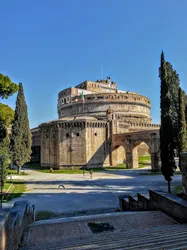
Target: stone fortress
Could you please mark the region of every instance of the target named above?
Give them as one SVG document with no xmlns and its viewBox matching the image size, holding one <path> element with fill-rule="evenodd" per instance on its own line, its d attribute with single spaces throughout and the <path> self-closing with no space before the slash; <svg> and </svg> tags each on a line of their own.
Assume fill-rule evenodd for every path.
<svg viewBox="0 0 187 250">
<path fill-rule="evenodd" d="M 112 81 L 108 76 L 106 80 L 86 81 L 74 87 L 71 87 L 61 91 L 58 95 L 58 119 L 41 124 L 38 128 L 32 129 L 33 141 L 33 150 L 40 153 L 40 165 L 45 167 L 64 168 L 71 167 L 76 168 L 84 167 L 89 168 L 105 166 L 115 166 L 126 161 L 128 167 L 131 168 L 137 167 L 138 146 L 144 142 L 148 145 L 141 147 L 149 147 L 149 153 L 151 153 L 152 165 L 153 170 L 159 168 L 155 165 L 159 157 L 159 147 L 158 143 L 159 137 L 159 125 L 151 124 L 150 108 L 151 110 L 150 100 L 146 97 L 132 92 L 119 90 L 116 83 Z M 143 133 L 143 138 L 139 138 L 141 130 Z"/>
</svg>

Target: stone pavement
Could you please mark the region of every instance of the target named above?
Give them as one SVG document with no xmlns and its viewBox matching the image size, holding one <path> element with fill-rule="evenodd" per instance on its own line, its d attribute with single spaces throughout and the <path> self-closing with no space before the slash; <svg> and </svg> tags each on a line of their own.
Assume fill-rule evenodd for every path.
<svg viewBox="0 0 187 250">
<path fill-rule="evenodd" d="M 131 249 L 155 249 L 159 250 L 164 249 L 187 249 L 187 242 L 186 238 L 187 234 L 187 225 L 181 225 L 160 211 L 148 211 L 146 212 L 125 212 L 76 217 L 74 218 L 64 218 L 34 222 L 28 226 L 23 238 L 22 250 L 47 250 L 51 249 L 55 250 L 74 249 L 74 250 L 91 249 L 103 250 L 124 249 L 128 250 Z M 90 228 L 90 223 L 94 223 L 100 225 L 103 223 L 110 225 L 110 230 L 104 229 L 97 233 Z"/>
<path fill-rule="evenodd" d="M 157 189 L 167 190 L 167 184 L 162 175 L 140 175 L 140 172 L 146 171 L 142 169 L 137 170 L 124 170 L 101 172 L 94 172 L 91 180 L 88 172 L 84 177 L 82 174 L 59 174 L 43 173 L 32 170 L 26 170 L 30 175 L 20 176 L 18 178 L 24 178 L 27 185 L 27 191 L 23 196 L 16 199 L 17 200 L 26 199 L 36 206 L 36 211 L 43 210 L 51 211 L 57 213 L 72 213 L 76 211 L 104 209 L 104 210 L 111 209 L 116 210 L 119 206 L 118 196 L 122 194 L 134 194 L 138 192 L 145 192 L 149 188 L 153 190 Z M 181 185 L 181 176 L 177 175 L 174 178 L 172 185 Z M 57 187 L 61 184 L 65 185 L 65 189 Z M 13 200 L 8 203 L 13 204 L 15 200 Z"/>
</svg>

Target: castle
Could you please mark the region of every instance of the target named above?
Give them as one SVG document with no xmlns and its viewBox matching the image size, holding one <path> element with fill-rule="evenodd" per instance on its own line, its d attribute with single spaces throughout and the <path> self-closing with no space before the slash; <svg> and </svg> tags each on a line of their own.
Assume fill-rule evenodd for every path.
<svg viewBox="0 0 187 250">
<path fill-rule="evenodd" d="M 110 76 L 105 80 L 89 81 L 85 81 L 77 86 L 68 88 L 58 93 L 58 119 L 41 124 L 38 128 L 32 129 L 33 141 L 33 150 L 40 152 L 40 160 L 41 166 L 48 167 L 64 168 L 69 167 L 87 167 L 114 166 L 126 160 L 128 151 L 127 146 L 116 145 L 114 149 L 114 135 L 122 135 L 133 132 L 149 130 L 154 130 L 158 131 L 160 125 L 155 125 L 151 124 L 150 108 L 151 110 L 150 100 L 146 97 L 132 92 L 119 90 L 116 83 L 111 81 Z"/>
</svg>

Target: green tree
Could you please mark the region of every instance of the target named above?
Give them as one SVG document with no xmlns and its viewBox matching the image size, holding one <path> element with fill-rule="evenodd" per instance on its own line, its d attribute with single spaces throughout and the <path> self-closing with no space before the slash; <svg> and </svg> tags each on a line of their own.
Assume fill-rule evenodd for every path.
<svg viewBox="0 0 187 250">
<path fill-rule="evenodd" d="M 187 95 L 185 93 L 185 114 L 186 124 L 187 122 Z"/>
<path fill-rule="evenodd" d="M 179 114 L 178 135 L 178 150 L 179 154 L 187 150 L 187 134 L 186 127 L 185 110 L 185 93 L 180 87 L 179 90 Z M 180 167 L 180 162 L 179 165 Z"/>
<path fill-rule="evenodd" d="M 7 105 L 0 103 L 0 120 L 7 129 L 11 124 L 14 118 L 14 110 L 10 107 Z"/>
<path fill-rule="evenodd" d="M 27 109 L 27 105 L 25 100 L 23 88 L 22 83 L 20 83 L 19 86 L 18 97 L 17 95 L 15 114 L 13 123 L 12 128 L 11 139 L 10 146 L 12 158 L 12 161 L 17 165 L 18 169 L 18 173 L 20 173 L 21 169 L 21 168 L 25 163 L 30 161 L 31 149 L 31 134 L 29 126 L 28 114 Z"/>
<path fill-rule="evenodd" d="M 176 169 L 175 161 L 174 157 L 175 157 L 174 149 L 175 149 L 173 134 L 172 109 L 172 100 L 169 83 L 170 85 L 170 78 L 172 74 L 164 58 L 164 54 L 162 51 L 161 58 L 160 72 L 161 88 L 160 106 L 161 110 L 161 118 L 160 137 L 161 169 L 163 175 L 164 175 L 165 179 L 168 183 L 168 192 L 171 192 L 171 185 L 172 177 Z"/>
<path fill-rule="evenodd" d="M 18 91 L 18 85 L 12 82 L 10 78 L 9 77 L 2 74 L 0 74 L 0 97 L 5 98 L 7 98 L 12 95 Z"/>
<path fill-rule="evenodd" d="M 171 119 L 172 125 L 172 131 L 169 132 L 173 134 L 172 135 L 173 145 L 175 149 L 177 149 L 178 139 L 178 126 L 179 122 L 178 118 L 179 106 L 178 98 L 179 94 L 179 89 L 180 83 L 179 76 L 172 66 L 169 62 L 166 62 L 167 77 L 168 85 L 168 90 L 170 97 L 170 109 L 172 120 Z"/>
<path fill-rule="evenodd" d="M 8 131 L 7 130 L 11 123 L 13 119 L 14 113 L 14 111 L 7 105 L 0 103 L 0 157 L 5 155 L 5 159 L 3 159 L 3 168 L 4 176 L 6 179 L 7 169 L 7 168 L 11 162 L 10 160 L 9 141 L 10 143 Z M 2 74 L 0 74 L 0 98 L 9 98 L 7 97 L 15 93 L 18 89 L 18 85 L 17 85 L 11 81 L 9 77 Z"/>
</svg>

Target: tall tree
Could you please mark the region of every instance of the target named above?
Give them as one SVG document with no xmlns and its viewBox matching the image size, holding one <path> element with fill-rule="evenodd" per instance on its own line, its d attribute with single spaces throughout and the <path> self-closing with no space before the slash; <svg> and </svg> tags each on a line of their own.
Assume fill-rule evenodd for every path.
<svg viewBox="0 0 187 250">
<path fill-rule="evenodd" d="M 6 158 L 1 161 L 0 159 L 1 164 L 3 161 L 3 166 L 4 177 L 6 178 L 7 171 L 7 167 L 9 166 L 11 162 L 10 159 L 10 155 L 9 144 L 10 142 L 8 130 L 14 118 L 14 110 L 12 109 L 7 105 L 0 103 L 0 120 L 2 125 L 0 128 L 1 129 L 0 136 L 1 134 L 0 143 L 0 157 L 4 156 Z"/>
<path fill-rule="evenodd" d="M 178 135 L 178 150 L 179 154 L 187 150 L 187 134 L 186 127 L 185 110 L 185 93 L 180 87 L 179 90 L 179 114 Z M 180 162 L 179 165 L 180 167 Z M 179 158 L 180 160 L 180 157 Z"/>
<path fill-rule="evenodd" d="M 16 106 L 14 119 L 12 127 L 11 139 L 10 146 L 12 157 L 12 161 L 16 164 L 18 169 L 18 173 L 20 173 L 21 168 L 25 163 L 30 161 L 31 149 L 31 134 L 29 126 L 28 114 L 26 101 L 25 100 L 23 88 L 22 83 L 19 83 L 19 89 L 17 98 L 16 102 Z"/>
<path fill-rule="evenodd" d="M 0 162 L 3 164 L 2 166 L 4 170 L 4 176 L 6 179 L 7 169 L 11 161 L 10 160 L 9 141 L 10 143 L 8 132 L 7 130 L 11 123 L 13 119 L 14 113 L 14 111 L 7 105 L 0 103 L 0 157 L 4 156 L 6 158 L 1 158 L 4 159 Z M 10 78 L 9 77 L 2 74 L 0 74 L 0 98 L 8 98 L 8 96 L 12 95 L 16 92 L 18 91 L 18 85 L 12 82 Z"/>
<path fill-rule="evenodd" d="M 18 91 L 18 85 L 12 82 L 10 78 L 9 77 L 2 74 L 0 74 L 0 97 L 5 98 L 7 98 Z"/>
<path fill-rule="evenodd" d="M 168 89 L 170 96 L 170 108 L 172 120 L 172 131 L 169 132 L 172 133 L 173 145 L 174 143 L 173 147 L 177 149 L 178 139 L 178 126 L 179 122 L 178 118 L 179 106 L 178 98 L 179 94 L 179 87 L 180 83 L 178 74 L 177 73 L 169 62 L 166 62 L 167 77 L 168 85 Z"/>
<path fill-rule="evenodd" d="M 185 114 L 186 124 L 187 122 L 187 95 L 185 93 Z"/>
<path fill-rule="evenodd" d="M 161 58 L 160 72 L 161 88 L 161 97 L 160 101 L 161 115 L 160 139 L 160 143 L 161 163 L 161 169 L 163 176 L 164 174 L 165 179 L 168 183 L 168 192 L 171 192 L 171 183 L 173 174 L 175 171 L 176 167 L 174 157 L 175 157 L 174 148 L 175 150 L 173 139 L 173 132 L 172 111 L 172 102 L 171 104 L 172 99 L 170 91 L 169 80 L 172 74 L 171 73 L 167 66 L 166 62 L 164 58 L 164 54 L 162 51 Z"/>
</svg>

